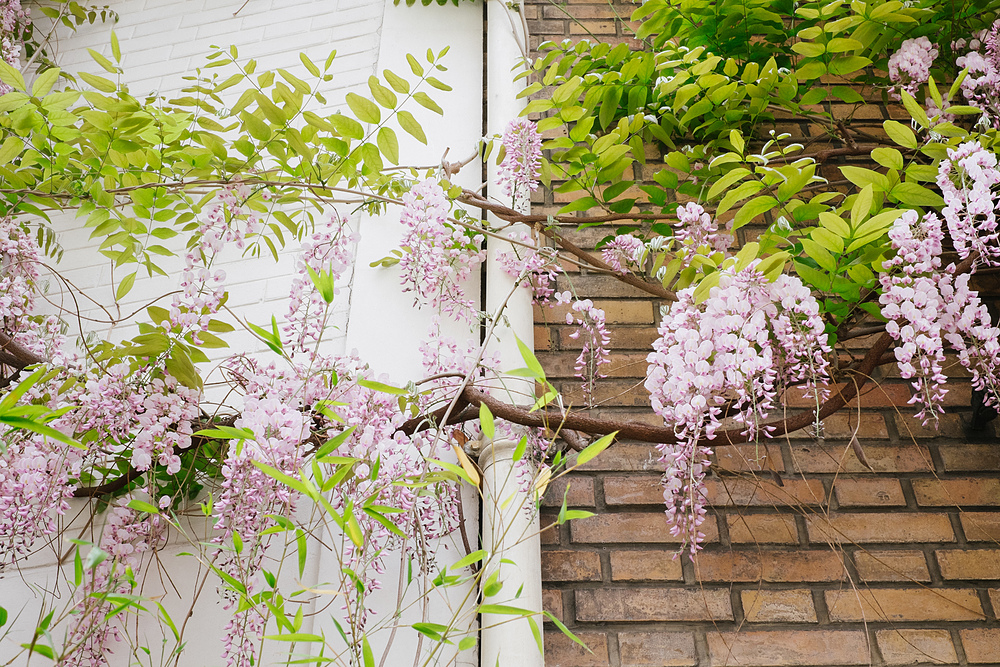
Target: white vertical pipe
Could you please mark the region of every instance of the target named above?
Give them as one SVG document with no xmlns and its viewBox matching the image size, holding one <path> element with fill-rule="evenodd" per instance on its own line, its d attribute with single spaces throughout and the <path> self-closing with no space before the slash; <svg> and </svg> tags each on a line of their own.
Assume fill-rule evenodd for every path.
<svg viewBox="0 0 1000 667">
<path fill-rule="evenodd" d="M 534 504 L 534 490 L 522 490 L 513 456 L 518 440 L 503 440 L 486 444 L 479 458 L 483 484 L 483 547 L 491 558 L 481 580 L 489 581 L 493 573 L 499 572 L 498 581 L 503 584 L 502 589 L 492 597 L 484 597 L 484 604 L 502 604 L 540 613 L 542 600 L 539 526 Z M 489 613 L 481 616 L 481 667 L 542 667 L 544 662 L 528 620 L 519 616 Z M 534 622 L 541 631 L 541 619 L 535 615 Z"/>
</svg>

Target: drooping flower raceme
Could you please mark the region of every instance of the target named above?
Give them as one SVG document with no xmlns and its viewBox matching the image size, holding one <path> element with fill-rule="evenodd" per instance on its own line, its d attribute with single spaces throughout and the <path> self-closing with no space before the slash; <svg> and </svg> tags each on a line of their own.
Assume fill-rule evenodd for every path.
<svg viewBox="0 0 1000 667">
<path fill-rule="evenodd" d="M 641 239 L 631 234 L 617 235 L 613 240 L 606 244 L 602 250 L 602 258 L 615 272 L 623 274 L 628 273 L 641 262 L 645 246 Z"/>
<path fill-rule="evenodd" d="M 674 236 L 677 243 L 676 249 L 679 256 L 689 261 L 691 256 L 696 253 L 709 254 L 717 252 L 725 253 L 735 239 L 730 233 L 720 232 L 718 222 L 697 203 L 691 202 L 678 208 L 676 212 L 678 219 Z"/>
<path fill-rule="evenodd" d="M 978 255 L 977 262 L 995 266 L 1000 260 L 1000 235 L 998 231 L 997 210 L 1000 200 L 995 189 L 1000 183 L 1000 172 L 995 154 L 973 141 L 964 143 L 955 149 L 948 149 L 947 158 L 940 161 L 937 181 L 947 205 L 941 212 L 948 225 L 948 231 L 960 256 L 963 260 L 975 251 Z"/>
<path fill-rule="evenodd" d="M 418 303 L 423 303 L 454 317 L 471 321 L 475 315 L 475 302 L 466 295 L 461 283 L 470 277 L 473 269 L 484 261 L 486 254 L 482 247 L 484 237 L 480 234 L 469 234 L 448 222 L 449 204 L 444 192 L 436 181 L 426 180 L 417 184 L 403 196 L 402 224 L 408 228 L 401 243 L 405 251 L 399 263 L 404 292 L 415 292 Z"/>
<path fill-rule="evenodd" d="M 593 407 L 593 397 L 597 379 L 604 376 L 600 373 L 600 367 L 610 361 L 609 349 L 610 337 L 606 327 L 605 311 L 595 307 L 591 299 L 575 300 L 566 316 L 566 323 L 570 325 L 576 324 L 577 329 L 568 336 L 572 339 L 581 341 L 581 351 L 575 363 L 576 377 L 583 379 L 583 393 L 585 404 L 589 407 Z"/>
<path fill-rule="evenodd" d="M 519 286 L 532 290 L 534 303 L 551 305 L 550 300 L 554 293 L 554 289 L 560 268 L 556 261 L 557 255 L 552 248 L 535 248 L 534 240 L 528 232 L 512 232 L 507 236 L 513 241 L 518 241 L 519 245 L 511 245 L 509 249 L 502 250 L 496 254 L 497 261 L 506 274 L 521 281 Z"/>
<path fill-rule="evenodd" d="M 939 51 L 926 37 L 922 36 L 917 38 L 905 40 L 898 51 L 889 58 L 888 67 L 890 80 L 895 84 L 890 90 L 890 96 L 896 100 L 901 99 L 900 91 L 905 90 L 910 96 L 915 96 L 920 85 L 928 81 L 930 74 L 930 68 Z"/>
<path fill-rule="evenodd" d="M 645 386 L 650 393 L 653 410 L 675 431 L 677 442 L 660 444 L 661 460 L 666 466 L 664 495 L 672 533 L 682 539 L 682 546 L 694 553 L 704 537 L 699 528 L 705 517 L 705 494 L 703 482 L 711 452 L 703 443 L 713 438 L 721 423 L 722 406 L 730 402 L 730 411 L 752 439 L 769 432 L 763 422 L 774 407 L 778 392 L 792 383 L 805 383 L 807 389 L 818 393 L 828 377 L 826 357 L 830 351 L 815 298 L 797 277 L 782 275 L 773 283 L 755 269 L 756 263 L 739 272 L 725 270 L 705 301 L 696 304 L 693 287 L 680 292 L 659 327 L 660 338 L 652 345 Z"/>
<path fill-rule="evenodd" d="M 521 118 L 509 122 L 502 137 L 502 141 L 505 151 L 505 156 L 500 166 L 498 175 L 505 194 L 513 198 L 514 208 L 520 208 L 526 201 L 530 193 L 537 190 L 541 155 L 541 136 L 534 122 Z"/>
<path fill-rule="evenodd" d="M 20 0 L 0 0 L 0 55 L 6 63 L 19 70 L 22 44 L 20 32 L 21 24 L 29 20 L 28 12 L 22 8 Z M 0 83 L 0 96 L 14 90 L 5 83 Z"/>
</svg>

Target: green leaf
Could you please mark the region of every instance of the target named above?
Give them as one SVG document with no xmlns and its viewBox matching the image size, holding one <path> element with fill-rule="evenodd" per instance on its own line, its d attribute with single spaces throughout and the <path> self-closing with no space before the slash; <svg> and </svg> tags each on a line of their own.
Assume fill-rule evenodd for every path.
<svg viewBox="0 0 1000 667">
<path fill-rule="evenodd" d="M 85 72 L 79 72 L 78 76 L 82 78 L 85 82 L 98 91 L 106 93 L 114 93 L 117 89 L 117 85 L 107 79 Z"/>
<path fill-rule="evenodd" d="M 863 187 L 857 196 L 851 210 L 851 228 L 857 228 L 861 221 L 869 215 L 873 199 L 873 189 L 870 184 Z"/>
<path fill-rule="evenodd" d="M 515 339 L 522 357 L 528 369 L 533 373 L 537 379 L 545 381 L 545 374 L 543 368 L 532 350 L 522 341 L 515 335 Z"/>
<path fill-rule="evenodd" d="M 440 115 L 444 114 L 443 109 L 428 95 L 424 91 L 420 91 L 413 94 L 413 99 L 422 106 Z"/>
<path fill-rule="evenodd" d="M 6 609 L 0 606 L 0 627 L 6 624 L 8 617 L 8 613 Z"/>
<path fill-rule="evenodd" d="M 17 136 L 11 135 L 5 140 L 0 148 L 0 165 L 8 164 L 15 157 L 20 154 L 24 147 L 24 142 Z"/>
<path fill-rule="evenodd" d="M 349 107 L 358 119 L 364 123 L 373 124 L 378 124 L 381 119 L 381 114 L 377 105 L 373 102 L 355 93 L 348 93 L 346 100 Z"/>
<path fill-rule="evenodd" d="M 943 197 L 937 193 L 925 187 L 909 182 L 900 183 L 893 187 L 889 194 L 905 205 L 910 206 L 924 206 L 940 208 L 946 206 Z"/>
<path fill-rule="evenodd" d="M 352 426 L 325 442 L 315 454 L 315 458 L 318 460 L 337 450 L 355 430 L 357 426 Z"/>
<path fill-rule="evenodd" d="M 576 460 L 576 466 L 582 466 L 594 458 L 610 446 L 614 441 L 617 431 L 604 436 L 588 446 L 579 453 Z"/>
<path fill-rule="evenodd" d="M 244 128 L 250 136 L 260 142 L 269 141 L 272 136 L 272 132 L 268 124 L 249 112 L 243 111 L 240 116 Z"/>
<path fill-rule="evenodd" d="M 137 273 L 133 272 L 125 277 L 120 283 L 116 291 L 116 300 L 120 300 L 129 293 L 134 285 Z"/>
<path fill-rule="evenodd" d="M 288 633 L 286 634 L 269 635 L 264 637 L 264 639 L 277 641 L 294 642 L 302 642 L 306 643 L 321 642 L 325 641 L 323 637 L 318 635 L 305 633 Z"/>
<path fill-rule="evenodd" d="M 876 162 L 885 167 L 891 169 L 902 170 L 904 165 L 902 154 L 897 150 L 893 148 L 883 147 L 879 147 L 872 150 L 871 155 Z"/>
<path fill-rule="evenodd" d="M 407 390 L 372 380 L 360 379 L 362 380 L 358 380 L 358 385 L 378 392 L 404 396 L 409 393 Z"/>
<path fill-rule="evenodd" d="M 23 77 L 19 71 L 4 61 L 0 59 L 0 81 L 19 91 L 26 92 L 26 86 Z"/>
<path fill-rule="evenodd" d="M 35 80 L 32 86 L 32 90 L 31 95 L 35 97 L 41 97 L 47 94 L 52 88 L 58 79 L 61 71 L 58 67 L 52 67 L 41 73 Z"/>
<path fill-rule="evenodd" d="M 734 231 L 747 224 L 757 217 L 777 206 L 779 202 L 773 197 L 768 195 L 755 198 L 743 205 L 734 218 L 733 229 Z"/>
<path fill-rule="evenodd" d="M 487 554 L 485 550 L 480 549 L 469 554 L 450 566 L 453 569 L 460 569 L 481 561 L 485 558 Z"/>
<path fill-rule="evenodd" d="M 916 120 L 922 127 L 927 128 L 930 123 L 924 109 L 906 90 L 900 91 L 904 106 L 914 120 Z"/>
<path fill-rule="evenodd" d="M 427 145 L 427 139 L 422 128 L 410 112 L 402 110 L 397 113 L 397 121 L 402 129 L 422 143 Z"/>
<path fill-rule="evenodd" d="M 128 508 L 141 512 L 152 514 L 159 514 L 159 508 L 147 502 L 137 499 L 132 499 L 127 505 Z"/>
<path fill-rule="evenodd" d="M 88 51 L 94 61 L 98 63 L 103 69 L 109 73 L 114 74 L 118 74 L 118 68 L 113 63 L 100 53 L 92 49 L 88 49 Z"/>
<path fill-rule="evenodd" d="M 399 163 L 399 150 L 398 141 L 395 133 L 391 128 L 385 127 L 381 127 L 377 135 L 377 144 L 380 150 L 389 162 L 395 165 Z"/>
<path fill-rule="evenodd" d="M 916 137 L 914 133 L 909 126 L 894 120 L 887 120 L 882 124 L 888 136 L 898 145 L 911 149 L 917 148 L 918 144 Z"/>
<path fill-rule="evenodd" d="M 481 429 L 484 435 L 491 440 L 495 437 L 495 428 L 493 416 L 485 402 L 481 403 L 479 413 Z"/>
<path fill-rule="evenodd" d="M 383 70 L 383 76 L 389 84 L 397 93 L 404 94 L 408 94 L 410 89 L 409 83 L 404 79 L 389 70 Z"/>
</svg>

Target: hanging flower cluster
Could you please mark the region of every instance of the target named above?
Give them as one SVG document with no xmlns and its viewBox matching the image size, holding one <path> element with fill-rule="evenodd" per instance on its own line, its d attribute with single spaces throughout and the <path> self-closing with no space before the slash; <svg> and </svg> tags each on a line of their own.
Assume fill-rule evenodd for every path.
<svg viewBox="0 0 1000 667">
<path fill-rule="evenodd" d="M 225 270 L 218 268 L 212 269 L 216 257 L 228 243 L 242 250 L 247 238 L 260 231 L 261 225 L 256 213 L 245 205 L 252 193 L 248 185 L 241 183 L 234 183 L 223 187 L 218 191 L 200 225 L 194 242 L 185 254 L 185 267 L 182 273 L 181 282 L 182 293 L 174 296 L 170 311 L 170 320 L 173 325 L 195 331 L 195 341 L 199 331 L 207 331 L 210 320 L 220 307 L 225 294 Z"/>
<path fill-rule="evenodd" d="M 552 249 L 535 247 L 535 241 L 529 232 L 512 232 L 507 235 L 513 241 L 518 241 L 519 245 L 511 245 L 509 250 L 505 249 L 496 254 L 497 262 L 504 271 L 513 278 L 521 280 L 520 285 L 527 289 L 531 289 L 534 302 L 542 305 L 546 304 L 551 305 L 550 300 L 553 295 L 558 274 L 561 270 L 556 261 L 556 254 Z"/>
<path fill-rule="evenodd" d="M 540 171 L 541 147 L 541 136 L 534 122 L 525 118 L 509 121 L 502 138 L 502 142 L 505 152 L 504 158 L 499 168 L 498 177 L 506 195 L 513 198 L 514 208 L 518 208 L 526 202 L 530 192 L 537 190 Z"/>
<path fill-rule="evenodd" d="M 782 275 L 772 283 L 755 268 L 756 262 L 742 271 L 725 270 L 705 301 L 697 304 L 692 287 L 682 291 L 660 324 L 660 337 L 652 346 L 645 385 L 650 394 L 653 408 L 676 433 L 678 443 L 660 445 L 661 459 L 666 467 L 664 495 L 672 533 L 694 554 L 704 536 L 699 529 L 705 517 L 703 483 L 710 451 L 701 443 L 713 438 L 720 425 L 725 404 L 752 439 L 769 432 L 763 423 L 775 405 L 778 394 L 792 383 L 803 383 L 816 394 L 828 378 L 826 356 L 830 352 L 817 302 L 797 277 Z"/>
<path fill-rule="evenodd" d="M 575 300 L 566 316 L 566 324 L 576 325 L 577 329 L 569 335 L 572 340 L 581 340 L 582 345 L 580 354 L 575 363 L 576 377 L 583 379 L 583 392 L 585 404 L 589 407 L 593 407 L 593 396 L 597 379 L 604 376 L 600 373 L 600 366 L 610 362 L 609 346 L 611 337 L 606 328 L 605 311 L 595 307 L 591 299 Z"/>
<path fill-rule="evenodd" d="M 0 55 L 6 63 L 20 70 L 20 60 L 22 44 L 21 37 L 22 25 L 30 19 L 28 12 L 22 8 L 20 0 L 0 0 Z M 10 86 L 4 83 L 0 83 L 0 96 L 13 90 Z"/>
<path fill-rule="evenodd" d="M 888 67 L 890 80 L 895 84 L 890 90 L 890 97 L 895 100 L 901 100 L 900 91 L 905 91 L 912 96 L 915 96 L 920 85 L 928 81 L 930 74 L 930 68 L 939 51 L 926 37 L 922 36 L 917 38 L 905 40 L 898 51 L 889 58 Z"/>
<path fill-rule="evenodd" d="M 39 276 L 39 249 L 33 238 L 15 221 L 10 217 L 0 218 L 0 321 L 5 331 L 16 332 L 27 323 L 27 315 L 32 312 L 35 301 L 35 289 Z"/>
<path fill-rule="evenodd" d="M 641 239 L 631 234 L 617 235 L 613 240 L 606 244 L 602 250 L 602 259 L 616 272 L 622 274 L 628 273 L 642 262 L 645 246 Z"/>
<path fill-rule="evenodd" d="M 709 253 L 720 252 L 725 253 L 735 240 L 731 234 L 719 231 L 718 221 L 706 212 L 702 206 L 693 201 L 683 206 L 678 207 L 676 213 L 678 220 L 674 234 L 677 246 L 678 255 L 689 262 L 692 255 L 698 253 Z"/>
<path fill-rule="evenodd" d="M 919 222 L 915 211 L 906 211 L 896 222 L 889 235 L 897 255 L 886 264 L 887 272 L 880 277 L 883 293 L 880 298 L 882 315 L 888 319 L 886 330 L 897 343 L 894 351 L 902 378 L 911 379 L 915 392 L 910 402 L 921 406 L 917 416 L 925 424 L 938 421 L 938 415 L 943 413 L 942 401 L 947 391 L 944 386 L 947 379 L 943 372 L 945 342 L 958 352 L 960 361 L 973 375 L 972 385 L 985 393 L 985 403 L 996 406 L 998 394 L 998 329 L 992 325 L 990 315 L 976 293 L 968 288 L 969 274 L 956 275 L 954 263 L 941 270 L 941 243 L 944 236 L 939 218 L 929 212 Z M 941 172 L 949 168 L 942 161 Z"/>
<path fill-rule="evenodd" d="M 319 342 L 322 337 L 328 305 L 315 287 L 309 274 L 310 269 L 316 274 L 327 273 L 334 279 L 334 296 L 340 293 L 338 281 L 350 268 L 354 252 L 359 236 L 351 231 L 344 220 L 336 212 L 303 243 L 296 260 L 296 275 L 290 288 L 289 303 L 283 332 L 293 350 L 299 352 L 306 352 L 308 347 Z"/>
<path fill-rule="evenodd" d="M 448 223 L 449 202 L 439 184 L 431 179 L 417 184 L 403 196 L 402 224 L 408 228 L 400 244 L 406 250 L 399 262 L 403 292 L 416 292 L 418 303 L 424 303 L 458 319 L 472 320 L 475 315 L 475 304 L 465 293 L 461 283 L 470 277 L 473 269 L 485 260 L 486 253 L 482 248 L 484 236 L 480 234 L 470 235 Z"/>
<path fill-rule="evenodd" d="M 983 148 L 976 142 L 965 142 L 956 149 L 948 149 L 947 158 L 940 161 L 937 180 L 946 204 L 941 213 L 948 225 L 949 234 L 960 257 L 964 259 L 974 252 L 978 255 L 977 262 L 995 266 L 1000 260 L 1000 246 L 996 211 L 1000 198 L 994 190 L 1000 182 L 1000 171 L 995 154 Z"/>
</svg>

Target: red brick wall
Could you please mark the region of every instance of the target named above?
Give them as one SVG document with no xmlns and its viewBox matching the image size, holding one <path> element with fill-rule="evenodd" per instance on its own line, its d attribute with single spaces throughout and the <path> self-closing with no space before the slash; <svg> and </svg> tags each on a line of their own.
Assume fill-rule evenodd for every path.
<svg viewBox="0 0 1000 667">
<path fill-rule="evenodd" d="M 968 665 L 1000 664 L 1000 445 L 991 427 L 976 439 L 967 437 L 971 388 L 956 362 L 946 371 L 953 376 L 939 433 L 924 428 L 910 415 L 908 386 L 886 365 L 855 404 L 826 420 L 823 441 L 800 431 L 760 446 L 720 447 L 708 485 L 711 503 L 705 548 L 694 561 L 673 557 L 677 546 L 665 523 L 656 450 L 647 444 L 619 442 L 569 480 L 568 505 L 597 515 L 543 532 L 543 574 L 546 606 L 591 647 L 591 654 L 547 626 L 546 665 L 558 666 L 887 665 L 927 664 Z M 572 272 L 561 278 L 560 289 L 572 288 L 608 312 L 614 353 L 609 377 L 598 384 L 599 414 L 658 424 L 642 386 L 646 355 L 654 338 L 659 303 L 616 281 Z M 614 13 L 627 17 L 635 5 L 574 2 L 568 4 L 532 3 L 526 7 L 535 47 L 541 40 L 585 37 L 584 25 L 603 41 L 630 39 Z M 581 404 L 581 394 L 572 369 L 579 348 L 559 309 L 536 310 L 536 349 L 549 374 L 572 404 Z M 852 123 L 877 133 L 890 110 L 874 105 L 855 110 Z M 594 227 L 571 237 L 588 249 L 611 230 Z M 534 203 L 535 212 L 553 212 L 566 203 L 540 192 Z M 851 450 L 849 440 L 856 431 L 873 472 L 864 467 Z M 565 483 L 552 488 L 545 503 L 550 513 L 562 501 Z M 779 129 L 815 139 L 815 128 L 782 124 Z M 637 176 L 649 176 L 657 166 L 653 158 Z M 850 116 L 853 108 L 829 108 L 836 116 Z M 832 181 L 840 178 L 832 164 L 823 168 Z M 861 339 L 851 346 L 862 354 L 868 341 Z"/>
</svg>

